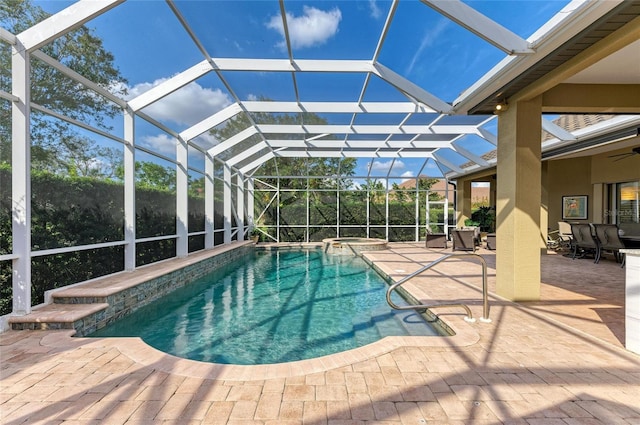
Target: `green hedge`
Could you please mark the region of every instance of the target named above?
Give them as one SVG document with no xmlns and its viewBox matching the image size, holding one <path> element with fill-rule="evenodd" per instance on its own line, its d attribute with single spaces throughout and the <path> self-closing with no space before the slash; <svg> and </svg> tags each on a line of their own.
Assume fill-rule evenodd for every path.
<svg viewBox="0 0 640 425">
<path fill-rule="evenodd" d="M 12 270 L 10 261 L 2 261 L 0 264 L 0 283 L 1 281 L 0 290 L 0 315 L 4 315 L 10 313 L 12 310 Z"/>
<path fill-rule="evenodd" d="M 124 240 L 124 189 L 122 183 L 99 179 L 82 177 L 64 177 L 47 173 L 34 173 L 31 180 L 32 196 L 31 226 L 33 250 L 41 250 Z M 124 269 L 124 248 L 120 246 L 36 257 L 32 258 L 32 305 L 43 303 L 45 291 L 120 271 Z M 170 192 L 138 187 L 136 191 L 136 228 L 137 238 L 176 234 L 175 194 Z M 0 253 L 5 254 L 11 252 L 11 199 L 10 170 L 3 166 L 0 171 Z M 163 240 L 136 244 L 136 265 L 143 265 L 175 256 L 175 240 Z M 0 316 L 12 311 L 12 286 L 11 261 L 0 262 Z M 204 202 L 202 198 L 189 196 L 189 231 L 204 230 Z M 191 237 L 189 243 L 189 251 L 202 249 L 204 237 Z"/>
</svg>

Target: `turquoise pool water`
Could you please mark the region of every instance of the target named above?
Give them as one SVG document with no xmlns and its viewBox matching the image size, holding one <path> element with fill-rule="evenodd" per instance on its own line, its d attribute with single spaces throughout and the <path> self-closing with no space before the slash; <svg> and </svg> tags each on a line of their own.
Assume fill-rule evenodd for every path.
<svg viewBox="0 0 640 425">
<path fill-rule="evenodd" d="M 391 335 L 438 335 L 437 331 L 415 312 L 392 310 L 385 301 L 387 283 L 360 258 L 326 255 L 320 250 L 278 250 L 272 251 L 259 251 L 239 264 L 228 265 L 172 294 L 91 335 L 96 336 L 138 336 L 155 348 L 180 357 L 196 360 L 228 364 L 268 364 L 313 358 L 362 346 Z M 399 296 L 393 299 L 398 304 L 405 303 Z"/>
</svg>

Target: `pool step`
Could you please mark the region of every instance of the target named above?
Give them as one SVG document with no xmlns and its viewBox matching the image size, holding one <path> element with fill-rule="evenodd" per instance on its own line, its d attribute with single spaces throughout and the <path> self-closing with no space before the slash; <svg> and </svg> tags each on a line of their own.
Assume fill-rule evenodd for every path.
<svg viewBox="0 0 640 425">
<path fill-rule="evenodd" d="M 430 336 L 437 335 L 437 333 L 433 328 L 418 311 L 412 310 L 401 311 L 394 311 L 394 317 L 400 324 L 400 325 L 406 329 L 408 335 L 419 336 Z"/>
<path fill-rule="evenodd" d="M 393 310 L 389 308 L 382 308 L 378 311 L 376 311 L 360 314 L 353 319 L 353 324 L 356 338 L 361 345 L 368 341 L 378 339 L 384 336 L 391 335 L 431 336 L 437 334 L 429 324 L 416 312 L 412 310 Z M 399 326 L 403 332 L 400 335 L 397 331 Z"/>
<path fill-rule="evenodd" d="M 30 314 L 22 316 L 10 316 L 8 322 L 13 330 L 44 330 L 75 329 L 95 326 L 95 323 L 100 320 L 106 310 L 110 305 L 106 303 L 97 303 L 93 304 L 51 304 L 35 310 Z"/>
</svg>

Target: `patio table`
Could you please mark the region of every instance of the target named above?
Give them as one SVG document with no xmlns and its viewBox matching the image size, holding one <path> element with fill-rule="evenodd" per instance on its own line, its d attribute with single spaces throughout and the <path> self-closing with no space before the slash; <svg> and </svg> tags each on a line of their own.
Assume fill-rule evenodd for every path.
<svg viewBox="0 0 640 425">
<path fill-rule="evenodd" d="M 640 236 L 633 235 L 630 235 L 626 236 L 620 236 L 621 241 L 623 242 L 626 248 L 640 248 Z"/>
</svg>

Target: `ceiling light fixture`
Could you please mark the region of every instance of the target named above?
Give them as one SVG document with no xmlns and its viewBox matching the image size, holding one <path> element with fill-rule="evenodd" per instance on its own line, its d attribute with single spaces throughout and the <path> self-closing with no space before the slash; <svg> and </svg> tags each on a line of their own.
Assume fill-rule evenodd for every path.
<svg viewBox="0 0 640 425">
<path fill-rule="evenodd" d="M 504 112 L 508 110 L 508 105 L 505 100 L 501 102 L 497 103 L 495 107 L 494 113 L 497 114 Z"/>
</svg>

